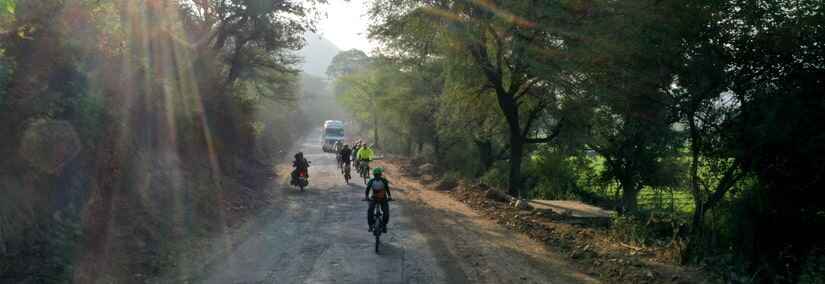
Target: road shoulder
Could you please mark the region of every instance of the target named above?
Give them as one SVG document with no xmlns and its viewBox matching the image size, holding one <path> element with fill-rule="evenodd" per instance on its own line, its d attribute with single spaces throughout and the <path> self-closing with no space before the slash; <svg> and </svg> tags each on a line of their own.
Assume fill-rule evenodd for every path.
<svg viewBox="0 0 825 284">
<path fill-rule="evenodd" d="M 398 165 L 393 163 L 379 162 L 386 170 L 395 190 L 394 195 L 397 199 L 402 199 L 407 205 L 408 214 L 416 218 L 417 228 L 428 237 L 432 250 L 438 253 L 447 254 L 458 259 L 444 268 L 449 270 L 461 269 L 460 277 L 448 279 L 450 283 L 468 282 L 473 283 L 599 283 L 596 279 L 575 269 L 563 256 L 550 251 L 546 247 L 524 235 L 512 232 L 501 226 L 445 193 L 427 189 L 415 179 L 403 175 Z"/>
</svg>

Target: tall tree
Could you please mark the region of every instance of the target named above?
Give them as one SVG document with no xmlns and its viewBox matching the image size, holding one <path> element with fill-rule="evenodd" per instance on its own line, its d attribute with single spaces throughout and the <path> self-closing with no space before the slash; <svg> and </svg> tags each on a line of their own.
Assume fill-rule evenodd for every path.
<svg viewBox="0 0 825 284">
<path fill-rule="evenodd" d="M 363 51 L 355 49 L 351 49 L 346 51 L 343 51 L 335 55 L 327 68 L 326 75 L 333 79 L 361 71 L 369 65 L 370 59 Z"/>
<path fill-rule="evenodd" d="M 514 196 L 524 195 L 521 174 L 522 160 L 525 150 L 525 145 L 550 142 L 559 134 L 562 119 L 558 117 L 551 118 L 559 107 L 558 97 L 569 95 L 566 84 L 575 78 L 564 67 L 566 54 L 572 42 L 571 35 L 565 28 L 573 29 L 576 24 L 568 6 L 555 1 L 540 1 L 532 3 L 525 1 L 440 1 L 430 2 L 404 1 L 399 5 L 394 1 L 377 1 L 371 10 L 378 22 L 373 30 L 384 38 L 406 43 L 394 46 L 413 53 L 427 47 L 428 40 L 422 41 L 421 46 L 410 42 L 408 32 L 419 31 L 422 25 L 435 32 L 431 36 L 440 36 L 436 41 L 444 42 L 443 49 L 436 49 L 434 55 L 450 57 L 455 64 L 467 64 L 478 70 L 485 80 L 481 86 L 486 91 L 479 94 L 493 94 L 507 126 L 510 154 L 509 193 Z"/>
</svg>

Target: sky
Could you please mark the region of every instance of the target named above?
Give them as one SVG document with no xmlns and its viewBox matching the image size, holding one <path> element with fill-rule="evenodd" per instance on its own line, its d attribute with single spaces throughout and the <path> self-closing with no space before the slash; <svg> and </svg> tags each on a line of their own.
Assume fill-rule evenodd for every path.
<svg viewBox="0 0 825 284">
<path fill-rule="evenodd" d="M 330 0 L 326 7 L 327 17 L 322 19 L 318 26 L 318 32 L 325 38 L 332 42 L 342 50 L 346 50 L 355 48 L 369 53 L 376 46 L 367 40 L 367 27 L 369 22 L 367 14 L 367 0 L 352 0 L 348 1 L 340 0 Z"/>
</svg>

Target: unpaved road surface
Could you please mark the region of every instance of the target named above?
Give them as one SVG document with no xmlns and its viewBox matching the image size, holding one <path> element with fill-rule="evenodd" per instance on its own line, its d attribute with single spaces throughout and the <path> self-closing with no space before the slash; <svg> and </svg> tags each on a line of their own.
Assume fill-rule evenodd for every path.
<svg viewBox="0 0 825 284">
<path fill-rule="evenodd" d="M 421 189 L 420 185 L 400 179 L 394 184 L 392 167 L 387 167 L 395 201 L 390 204 L 391 216 L 387 234 L 382 236 L 381 254 L 376 254 L 373 249 L 374 238 L 367 230 L 363 180 L 355 180 L 346 185 L 332 155 L 321 152 L 318 140 L 310 138 L 299 147 L 311 162 L 309 187 L 303 192 L 287 185 L 285 178 L 272 185 L 275 197 L 273 206 L 246 224 L 243 236 L 230 243 L 231 236 L 216 239 L 215 249 L 202 256 L 184 261 L 203 263 L 196 269 L 183 263 L 176 274 L 158 282 L 227 283 L 574 283 L 597 282 L 588 276 L 573 270 L 564 258 L 547 251 L 543 246 L 523 236 L 515 234 L 475 213 L 470 209 L 442 193 Z M 282 176 L 288 169 L 286 164 L 281 170 Z"/>
</svg>

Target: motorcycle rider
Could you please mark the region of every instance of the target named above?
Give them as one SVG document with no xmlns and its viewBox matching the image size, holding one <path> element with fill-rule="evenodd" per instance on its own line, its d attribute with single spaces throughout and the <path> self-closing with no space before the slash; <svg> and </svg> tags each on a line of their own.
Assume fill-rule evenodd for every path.
<svg viewBox="0 0 825 284">
<path fill-rule="evenodd" d="M 383 168 L 379 167 L 373 169 L 374 177 L 368 181 L 365 193 L 365 200 L 369 201 L 367 216 L 369 231 L 372 232 L 374 228 L 374 211 L 376 204 L 380 206 L 380 208 L 383 213 L 382 220 L 384 224 L 383 233 L 386 233 L 389 217 L 389 205 L 388 201 L 392 200 L 388 180 L 383 177 Z"/>
<path fill-rule="evenodd" d="M 295 186 L 298 179 L 298 173 L 303 170 L 306 175 L 306 178 L 309 179 L 309 171 L 308 173 L 309 162 L 304 157 L 302 152 L 299 152 L 294 155 L 295 160 L 294 160 L 292 165 L 295 169 L 292 171 L 291 176 L 292 178 L 290 183 Z"/>
</svg>

